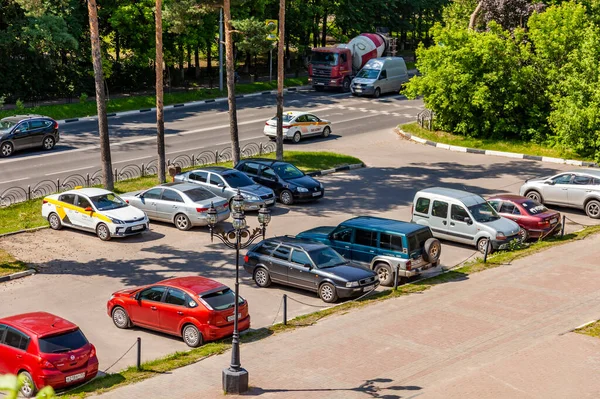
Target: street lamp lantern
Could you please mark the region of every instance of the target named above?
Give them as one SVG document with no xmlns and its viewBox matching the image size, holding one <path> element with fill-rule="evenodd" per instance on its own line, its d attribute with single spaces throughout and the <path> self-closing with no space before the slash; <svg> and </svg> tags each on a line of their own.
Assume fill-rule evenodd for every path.
<svg viewBox="0 0 600 399">
<path fill-rule="evenodd" d="M 266 232 L 266 228 L 271 219 L 270 211 L 264 206 L 258 211 L 258 220 L 261 227 L 249 231 L 247 225 L 244 212 L 244 199 L 238 189 L 237 195 L 233 197 L 232 202 L 233 221 L 232 222 L 233 229 L 226 231 L 220 230 L 216 232 L 215 227 L 217 220 L 217 212 L 212 203 L 207 213 L 212 242 L 215 236 L 228 247 L 236 250 L 235 298 L 234 309 L 234 329 L 232 341 L 232 354 L 230 366 L 222 371 L 222 379 L 223 389 L 226 393 L 239 394 L 248 391 L 248 371 L 241 367 L 239 340 L 238 318 L 239 314 L 239 255 L 240 250 L 248 247 L 259 237 L 265 238 Z"/>
</svg>

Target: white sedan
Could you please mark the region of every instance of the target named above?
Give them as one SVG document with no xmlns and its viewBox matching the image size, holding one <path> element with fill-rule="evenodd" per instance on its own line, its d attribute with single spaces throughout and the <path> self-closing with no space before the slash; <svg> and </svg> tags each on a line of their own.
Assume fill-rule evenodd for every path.
<svg viewBox="0 0 600 399">
<path fill-rule="evenodd" d="M 284 139 L 292 140 L 295 144 L 305 137 L 316 136 L 328 137 L 331 132 L 331 122 L 326 120 L 321 119 L 310 113 L 298 111 L 283 112 L 283 123 L 282 127 Z M 267 121 L 264 130 L 264 134 L 271 139 L 276 139 L 277 121 L 277 117 L 274 117 Z"/>
</svg>

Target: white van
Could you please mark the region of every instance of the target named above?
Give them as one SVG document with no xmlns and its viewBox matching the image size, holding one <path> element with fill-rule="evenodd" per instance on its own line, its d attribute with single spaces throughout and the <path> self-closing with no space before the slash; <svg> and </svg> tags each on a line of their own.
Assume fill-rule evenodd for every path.
<svg viewBox="0 0 600 399">
<path fill-rule="evenodd" d="M 521 241 L 519 233 L 520 228 L 518 224 L 497 214 L 495 210 L 485 199 L 478 195 L 464 191 L 438 187 L 418 191 L 414 198 L 412 210 L 412 222 L 430 227 L 434 237 L 476 246 L 482 254 L 490 241 L 492 250 L 499 249 L 506 249 L 513 240 Z"/>
<path fill-rule="evenodd" d="M 377 98 L 380 94 L 390 92 L 399 92 L 402 85 L 409 80 L 408 72 L 403 57 L 386 57 L 384 58 L 376 58 L 369 60 L 352 80 L 350 88 L 353 95 L 371 95 Z"/>
</svg>

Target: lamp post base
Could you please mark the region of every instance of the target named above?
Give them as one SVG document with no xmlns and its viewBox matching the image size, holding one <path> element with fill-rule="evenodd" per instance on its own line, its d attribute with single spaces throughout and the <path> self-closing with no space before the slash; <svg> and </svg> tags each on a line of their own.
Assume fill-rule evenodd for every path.
<svg viewBox="0 0 600 399">
<path fill-rule="evenodd" d="M 248 391 L 248 371 L 240 367 L 238 370 L 233 370 L 229 368 L 223 369 L 222 374 L 223 391 L 227 394 L 239 394 L 244 393 Z"/>
</svg>

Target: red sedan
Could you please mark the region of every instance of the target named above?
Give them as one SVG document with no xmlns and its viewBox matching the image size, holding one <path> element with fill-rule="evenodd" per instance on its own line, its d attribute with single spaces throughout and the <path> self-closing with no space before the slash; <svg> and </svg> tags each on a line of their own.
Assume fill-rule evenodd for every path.
<svg viewBox="0 0 600 399">
<path fill-rule="evenodd" d="M 55 390 L 87 381 L 95 377 L 98 371 L 98 361 L 95 348 L 86 338 L 76 325 L 60 317 L 44 312 L 35 312 L 8 317 L 0 319 L 0 374 L 10 374 L 19 375 L 23 378 L 22 395 L 28 398 L 34 397 L 37 391 L 45 386 L 52 386 Z"/>
<path fill-rule="evenodd" d="M 519 195 L 498 195 L 487 200 L 496 210 L 503 217 L 513 220 L 521 227 L 520 234 L 524 241 L 530 238 L 541 238 L 558 233 L 561 227 L 561 216 L 559 212 L 550 210 L 543 205 L 536 201 Z"/>
<path fill-rule="evenodd" d="M 233 334 L 235 296 L 233 291 L 225 285 L 211 279 L 200 277 L 182 277 L 164 280 L 154 284 L 141 287 L 122 290 L 113 293 L 107 304 L 108 314 L 118 328 L 127 328 L 134 325 L 181 337 L 188 346 L 197 347 L 208 341 L 213 341 Z M 240 331 L 250 328 L 250 319 L 247 302 L 240 296 L 238 322 Z"/>
</svg>

